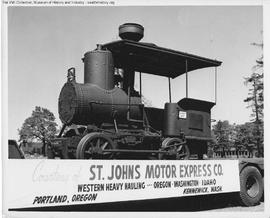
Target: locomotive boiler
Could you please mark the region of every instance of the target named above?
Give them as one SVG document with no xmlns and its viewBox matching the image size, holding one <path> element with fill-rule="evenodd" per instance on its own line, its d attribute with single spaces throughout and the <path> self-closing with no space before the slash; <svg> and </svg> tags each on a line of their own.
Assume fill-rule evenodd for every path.
<svg viewBox="0 0 270 218">
<path fill-rule="evenodd" d="M 139 42 L 143 37 L 144 29 L 140 24 L 126 23 L 119 27 L 120 40 L 104 44 L 98 44 L 96 49 L 85 53 L 83 58 L 84 68 L 84 83 L 77 83 L 74 67 L 68 70 L 68 78 L 60 93 L 58 105 L 59 114 L 63 127 L 58 137 L 50 142 L 49 157 L 59 156 L 63 158 L 93 159 L 187 159 L 194 155 L 201 159 L 207 151 L 207 144 L 211 139 L 211 109 L 216 103 L 189 98 L 186 92 L 186 97 L 175 103 L 171 103 L 171 91 L 170 80 L 179 76 L 185 74 L 187 79 L 188 72 L 202 68 L 219 66 L 221 62 L 165 48 L 159 47 L 152 43 Z M 169 84 L 169 101 L 165 105 L 163 109 L 145 106 L 142 100 L 142 84 L 141 73 L 151 74 L 168 78 Z M 140 86 L 138 91 L 134 87 L 135 74 L 139 74 Z"/>
</svg>

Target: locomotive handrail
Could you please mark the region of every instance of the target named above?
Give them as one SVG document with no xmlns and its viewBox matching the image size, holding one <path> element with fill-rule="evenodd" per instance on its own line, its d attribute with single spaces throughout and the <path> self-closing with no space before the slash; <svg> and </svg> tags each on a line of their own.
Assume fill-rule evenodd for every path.
<svg viewBox="0 0 270 218">
<path fill-rule="evenodd" d="M 123 103 L 106 103 L 99 101 L 101 102 L 97 101 L 90 101 L 89 104 L 97 104 L 108 105 L 112 106 L 113 105 L 128 106 L 128 105 L 133 106 L 140 106 L 144 107 L 144 104 L 131 104 L 125 103 L 127 104 Z"/>
</svg>

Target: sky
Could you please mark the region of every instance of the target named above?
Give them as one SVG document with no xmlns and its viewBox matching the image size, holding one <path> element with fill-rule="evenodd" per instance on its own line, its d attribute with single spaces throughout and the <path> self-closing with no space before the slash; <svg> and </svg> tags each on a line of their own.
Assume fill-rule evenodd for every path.
<svg viewBox="0 0 270 218">
<path fill-rule="evenodd" d="M 212 119 L 219 120 L 227 120 L 231 123 L 241 124 L 249 121 L 251 112 L 244 100 L 247 96 L 249 87 L 244 85 L 244 77 L 251 75 L 251 69 L 257 59 L 262 53 L 261 49 L 250 44 L 254 42 L 262 43 L 263 19 L 262 6 L 134 6 L 122 7 L 9 7 L 8 14 L 8 137 L 12 139 L 18 139 L 18 130 L 22 125 L 25 119 L 31 115 L 32 110 L 37 106 L 45 107 L 54 113 L 57 123 L 61 125 L 58 114 L 58 99 L 61 88 L 66 81 L 67 68 L 76 67 L 76 78 L 78 82 L 83 82 L 83 64 L 81 59 L 85 52 L 95 49 L 97 44 L 102 44 L 119 39 L 118 34 L 118 26 L 127 22 L 135 22 L 144 26 L 144 38 L 140 41 L 154 43 L 159 46 L 222 61 L 222 65 L 218 69 L 217 104 L 212 110 Z M 214 90 L 214 67 L 189 72 L 189 97 L 211 101 L 215 101 Z M 167 78 L 143 74 L 143 95 L 156 107 L 162 108 L 168 100 L 168 85 Z M 181 76 L 172 80 L 172 101 L 176 102 L 185 97 L 185 76 Z"/>
</svg>

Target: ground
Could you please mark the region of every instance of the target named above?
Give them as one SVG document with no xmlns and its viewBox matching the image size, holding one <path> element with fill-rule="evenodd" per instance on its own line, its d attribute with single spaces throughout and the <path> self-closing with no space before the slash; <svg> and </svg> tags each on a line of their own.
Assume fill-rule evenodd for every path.
<svg viewBox="0 0 270 218">
<path fill-rule="evenodd" d="M 232 207 L 228 207 L 217 209 L 211 209 L 208 211 L 221 212 L 263 212 L 264 210 L 264 202 L 262 202 L 258 205 L 253 207 L 244 207 L 238 206 Z"/>
</svg>

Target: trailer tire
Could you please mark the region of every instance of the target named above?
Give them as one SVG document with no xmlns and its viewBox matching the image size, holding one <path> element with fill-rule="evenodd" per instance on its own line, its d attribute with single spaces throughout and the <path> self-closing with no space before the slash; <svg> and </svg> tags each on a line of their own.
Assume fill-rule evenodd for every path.
<svg viewBox="0 0 270 218">
<path fill-rule="evenodd" d="M 240 199 L 240 203 L 244 206 L 253 206 L 259 204 L 263 194 L 263 185 L 262 176 L 258 169 L 256 167 L 252 166 L 247 166 L 241 171 L 240 176 L 240 193 L 239 195 Z"/>
<path fill-rule="evenodd" d="M 262 202 L 264 202 L 264 191 L 263 193 L 261 199 Z M 263 189 L 264 190 L 264 176 L 262 179 Z"/>
</svg>

